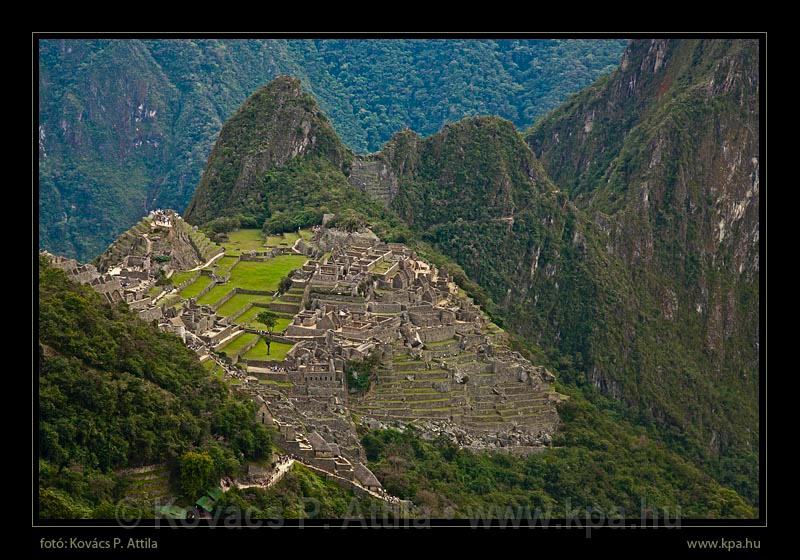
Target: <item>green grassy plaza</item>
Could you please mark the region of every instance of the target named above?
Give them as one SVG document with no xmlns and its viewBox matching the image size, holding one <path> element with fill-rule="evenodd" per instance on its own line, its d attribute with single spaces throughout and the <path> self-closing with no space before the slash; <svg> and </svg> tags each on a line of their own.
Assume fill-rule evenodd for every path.
<svg viewBox="0 0 800 560">
<path fill-rule="evenodd" d="M 256 345 L 244 355 L 242 356 L 244 359 L 259 360 L 281 361 L 285 358 L 286 354 L 294 345 L 289 344 L 273 341 L 270 346 L 270 353 L 267 355 L 267 347 L 263 337 Z"/>
<path fill-rule="evenodd" d="M 260 229 L 241 229 L 228 233 L 228 241 L 221 243 L 228 255 L 237 255 L 242 252 L 264 250 L 277 247 L 291 247 L 300 236 L 304 239 L 309 240 L 314 236 L 310 229 L 301 230 L 299 234 L 296 232 L 290 232 L 278 235 L 270 235 L 265 237 Z"/>
<path fill-rule="evenodd" d="M 222 352 L 231 357 L 234 355 L 248 344 L 258 337 L 258 335 L 250 333 L 243 333 L 234 339 L 221 349 Z"/>
<path fill-rule="evenodd" d="M 242 325 L 247 325 L 253 328 L 264 330 L 266 330 L 266 325 L 257 321 L 256 316 L 267 309 L 254 306 L 247 311 L 235 320 L 236 323 Z M 292 319 L 282 317 L 278 317 L 274 326 L 273 331 L 277 333 L 284 331 L 289 324 L 291 323 Z"/>
<path fill-rule="evenodd" d="M 217 314 L 221 316 L 228 316 L 238 311 L 250 303 L 268 303 L 273 299 L 269 296 L 254 295 L 237 293 L 217 310 Z M 258 311 L 262 311 L 265 309 L 254 307 L 246 313 L 248 313 L 254 309 Z"/>
</svg>

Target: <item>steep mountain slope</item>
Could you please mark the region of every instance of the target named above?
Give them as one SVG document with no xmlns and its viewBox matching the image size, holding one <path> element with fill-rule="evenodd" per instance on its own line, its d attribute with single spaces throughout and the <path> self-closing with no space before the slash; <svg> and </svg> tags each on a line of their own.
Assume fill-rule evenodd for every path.
<svg viewBox="0 0 800 560">
<path fill-rule="evenodd" d="M 756 513 L 754 508 L 732 490 L 723 486 L 698 467 L 660 443 L 643 428 L 631 425 L 624 417 L 611 411 L 602 398 L 591 404 L 580 393 L 570 389 L 570 400 L 559 407 L 562 425 L 552 449 L 526 456 L 503 453 L 478 453 L 441 441 L 424 441 L 413 433 L 388 430 L 366 433 L 362 439 L 372 469 L 392 494 L 410 499 L 421 508 L 430 509 L 432 517 L 479 518 L 524 518 L 536 515 L 565 518 L 577 511 L 602 511 L 611 518 L 615 516 L 633 518 L 655 513 L 661 518 L 673 518 L 678 511 L 683 519 L 752 518 Z"/>
<path fill-rule="evenodd" d="M 589 372 L 593 382 L 611 394 L 625 394 L 625 387 L 638 386 L 640 395 L 629 395 L 642 412 L 675 427 L 681 445 L 709 462 L 716 474 L 754 498 L 757 469 L 759 338 L 759 119 L 758 50 L 757 41 L 633 41 L 617 72 L 569 101 L 531 129 L 526 138 L 549 172 L 603 231 L 601 240 L 610 258 L 619 259 L 632 286 L 630 312 L 606 316 L 603 322 L 626 334 L 617 346 L 609 340 L 604 353 L 628 364 L 628 373 L 595 362 Z M 648 380 L 653 390 L 644 392 Z"/>
<path fill-rule="evenodd" d="M 347 166 L 352 156 L 339 140 L 329 122 L 311 97 L 303 91 L 298 79 L 281 76 L 258 91 L 248 99 L 223 128 L 195 194 L 186 211 L 187 220 L 203 223 L 235 209 L 235 203 L 241 209 L 249 201 L 255 199 L 256 204 L 262 201 L 262 194 L 259 190 L 259 182 L 267 170 L 284 164 L 298 156 L 321 157 L 339 168 Z"/>
<path fill-rule="evenodd" d="M 253 91 L 279 74 L 296 74 L 316 97 L 346 142 L 358 150 L 375 150 L 394 132 L 406 125 L 426 134 L 437 130 L 444 122 L 477 113 L 497 113 L 523 126 L 615 65 L 624 47 L 625 41 L 523 40 L 496 41 L 202 40 L 41 40 L 39 65 L 40 247 L 86 261 L 97 255 L 118 235 L 154 207 L 171 207 L 181 212 L 189 201 L 221 125 Z"/>
<path fill-rule="evenodd" d="M 63 45 L 47 44 L 42 49 L 40 62 L 39 135 L 39 228 L 40 246 L 50 247 L 58 252 L 83 258 L 96 255 L 110 243 L 114 235 L 130 227 L 146 210 L 148 192 L 163 180 L 163 164 L 172 154 L 171 122 L 175 115 L 177 91 L 140 43 L 121 41 L 100 49 L 94 43 L 78 41 Z M 66 83 L 63 73 L 71 77 Z"/>
<path fill-rule="evenodd" d="M 737 42 L 634 41 L 619 71 L 575 98 L 530 132 L 527 139 L 559 182 L 554 183 L 512 123 L 489 117 L 468 118 L 424 139 L 409 130 L 396 134 L 379 154 L 352 157 L 348 165 L 319 154 L 305 155 L 264 170 L 261 185 L 243 192 L 290 212 L 332 197 L 302 186 L 336 184 L 336 212 L 356 203 L 362 220 L 418 242 L 422 240 L 454 261 L 482 288 L 478 299 L 499 323 L 523 338 L 533 352 L 544 352 L 565 380 L 591 393 L 596 388 L 623 404 L 626 417 L 652 428 L 658 437 L 757 505 L 758 459 L 758 217 L 757 149 L 757 81 L 753 81 L 754 44 Z M 204 218 L 247 206 L 240 196 L 222 197 Z M 228 193 L 242 180 L 249 186 L 257 183 L 243 165 L 222 180 Z M 586 162 L 610 161 L 601 182 L 585 174 Z M 227 139 L 237 133 L 223 134 L 215 152 L 234 149 Z M 670 78 L 650 86 L 652 70 Z M 596 102 L 586 114 L 576 115 L 572 109 Z M 267 111 L 264 126 L 278 126 Z M 298 190 L 284 188 L 288 177 Z M 319 167 L 329 171 L 321 182 Z M 366 192 L 372 203 L 357 196 Z M 352 188 L 343 186 L 344 173 Z"/>
</svg>

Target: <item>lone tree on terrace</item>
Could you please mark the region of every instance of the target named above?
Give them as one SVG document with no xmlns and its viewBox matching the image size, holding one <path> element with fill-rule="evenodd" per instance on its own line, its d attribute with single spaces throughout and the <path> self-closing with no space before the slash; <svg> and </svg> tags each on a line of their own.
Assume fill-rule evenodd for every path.
<svg viewBox="0 0 800 560">
<path fill-rule="evenodd" d="M 273 330 L 277 323 L 278 316 L 274 312 L 268 311 L 262 311 L 256 317 L 257 321 L 265 325 L 268 333 L 268 336 L 264 338 L 267 348 L 267 355 L 270 355 L 270 347 Z"/>
</svg>

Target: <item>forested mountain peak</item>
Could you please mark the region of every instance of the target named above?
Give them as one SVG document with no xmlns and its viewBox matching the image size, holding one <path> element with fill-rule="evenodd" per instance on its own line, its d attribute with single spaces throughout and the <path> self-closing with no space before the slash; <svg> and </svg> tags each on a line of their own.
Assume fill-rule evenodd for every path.
<svg viewBox="0 0 800 560">
<path fill-rule="evenodd" d="M 288 76 L 281 76 L 256 91 L 224 125 L 194 196 L 186 211 L 186 217 L 190 222 L 203 223 L 225 214 L 225 208 L 236 206 L 234 201 L 254 197 L 259 200 L 263 194 L 257 191 L 257 180 L 270 168 L 283 165 L 295 157 L 318 156 L 341 168 L 351 159 L 350 151 L 341 143 L 327 118 L 319 108 L 313 97 L 304 91 L 299 80 Z"/>
</svg>

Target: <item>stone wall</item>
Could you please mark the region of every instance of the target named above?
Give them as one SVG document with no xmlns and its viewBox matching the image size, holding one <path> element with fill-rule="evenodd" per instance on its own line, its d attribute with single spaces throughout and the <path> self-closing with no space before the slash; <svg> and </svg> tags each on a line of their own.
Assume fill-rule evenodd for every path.
<svg viewBox="0 0 800 560">
<path fill-rule="evenodd" d="M 442 326 L 428 327 L 422 327 L 417 330 L 420 339 L 423 343 L 438 342 L 452 338 L 455 333 L 455 325 L 440 325 Z"/>
<path fill-rule="evenodd" d="M 368 310 L 373 313 L 381 313 L 386 314 L 395 313 L 399 313 L 402 311 L 402 307 L 400 303 L 390 303 L 374 302 L 375 301 L 368 303 Z"/>
<path fill-rule="evenodd" d="M 161 319 L 163 316 L 163 311 L 161 307 L 156 306 L 148 308 L 139 311 L 138 315 L 141 320 L 148 322 Z"/>
<path fill-rule="evenodd" d="M 324 337 L 326 332 L 325 330 L 305 327 L 298 325 L 290 324 L 284 332 L 285 335 L 291 337 Z"/>
<path fill-rule="evenodd" d="M 271 310 L 277 312 L 284 313 L 295 314 L 298 310 L 299 305 L 296 303 L 271 302 L 266 306 Z"/>
<path fill-rule="evenodd" d="M 218 343 L 227 337 L 235 331 L 239 329 L 239 325 L 229 325 L 219 332 L 211 337 L 212 342 L 216 343 L 213 349 L 217 352 L 219 344 Z"/>
<path fill-rule="evenodd" d="M 272 296 L 274 292 L 263 290 L 255 290 L 240 288 L 235 288 L 237 293 L 248 295 L 253 295 Z"/>
<path fill-rule="evenodd" d="M 239 292 L 239 288 L 235 288 L 230 291 L 217 302 L 210 306 L 215 312 L 226 303 L 235 295 Z"/>
<path fill-rule="evenodd" d="M 268 372 L 253 372 L 250 374 L 259 379 L 281 382 L 292 382 L 289 376 L 285 371 L 275 372 L 270 371 Z M 274 365 L 279 364 L 279 362 L 270 361 L 252 360 L 242 360 L 243 363 L 250 367 L 262 368 L 266 369 Z"/>
<path fill-rule="evenodd" d="M 227 318 L 231 323 L 236 321 L 239 317 L 243 315 L 252 308 L 256 304 L 249 302 L 242 308 L 227 317 Z"/>
<path fill-rule="evenodd" d="M 257 345 L 261 338 L 257 337 L 251 341 L 241 348 L 232 356 L 229 356 L 234 364 L 238 363 L 243 355 L 244 355 Z M 243 334 L 239 336 L 244 336 Z"/>
<path fill-rule="evenodd" d="M 199 300 L 201 298 L 217 285 L 214 281 L 212 281 L 195 296 L 195 301 Z"/>
<path fill-rule="evenodd" d="M 277 334 L 273 333 L 270 338 L 274 342 L 278 342 L 288 344 L 292 344 L 292 345 L 296 343 L 296 341 L 290 338 Z M 244 327 L 244 330 L 249 333 L 260 334 L 260 330 L 247 327 Z"/>
<path fill-rule="evenodd" d="M 397 193 L 399 188 L 398 180 L 391 168 L 383 159 L 376 156 L 355 157 L 353 159 L 348 180 L 352 186 L 367 193 L 376 199 L 388 205 Z"/>
<path fill-rule="evenodd" d="M 352 313 L 367 313 L 367 303 L 362 300 L 361 302 L 351 301 L 345 301 L 337 299 L 323 298 L 317 298 L 312 301 L 312 306 L 314 302 L 324 305 L 334 307 L 338 310 L 346 310 Z"/>
</svg>

